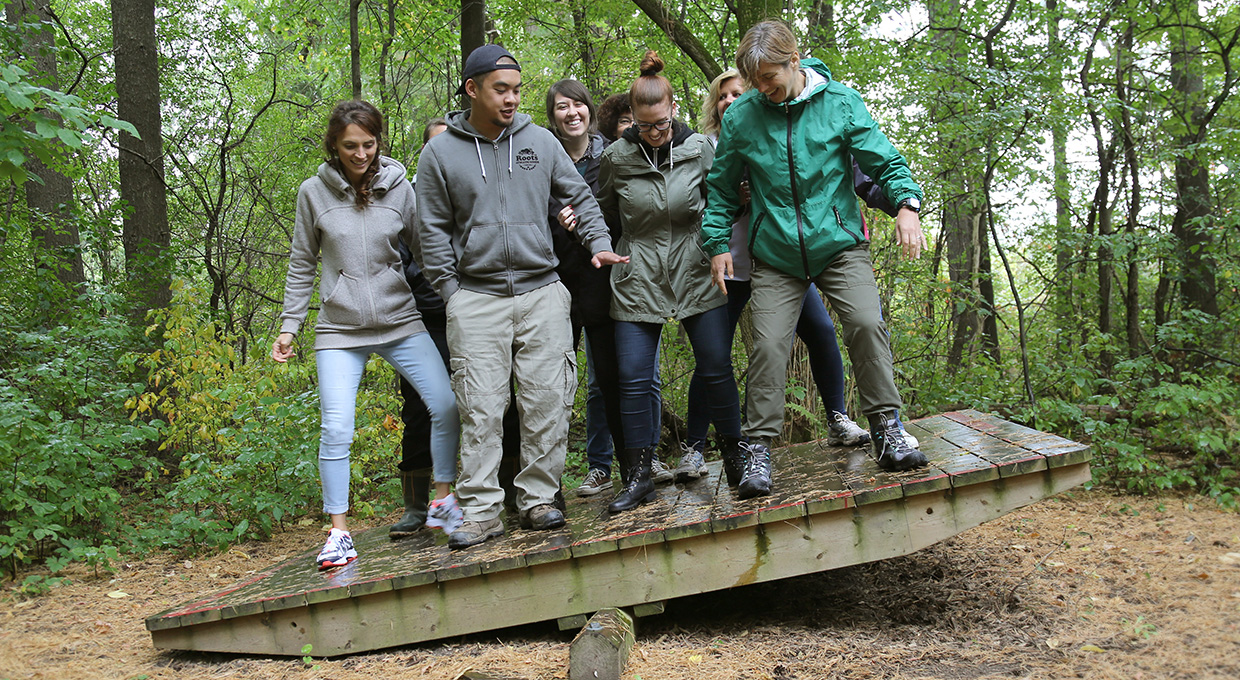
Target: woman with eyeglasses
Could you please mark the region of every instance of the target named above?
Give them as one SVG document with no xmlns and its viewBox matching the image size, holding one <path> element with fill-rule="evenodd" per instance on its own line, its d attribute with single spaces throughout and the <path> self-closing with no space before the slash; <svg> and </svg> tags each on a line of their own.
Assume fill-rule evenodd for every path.
<svg viewBox="0 0 1240 680">
<path fill-rule="evenodd" d="M 598 201 L 613 233 L 621 233 L 616 252 L 631 257 L 628 266 L 613 267 L 611 315 L 616 322 L 616 345 L 620 367 L 621 413 L 625 443 L 622 462 L 627 472 L 625 488 L 608 507 L 612 513 L 623 512 L 655 498 L 651 471 L 659 434 L 651 427 L 655 417 L 648 394 L 663 322 L 678 320 L 686 331 L 695 357 L 694 377 L 706 386 L 707 410 L 724 443 L 724 456 L 740 456 L 740 420 L 738 394 L 732 370 L 729 325 L 725 296 L 709 282 L 710 263 L 701 244 L 700 221 L 706 205 L 705 180 L 715 157 L 711 142 L 676 119 L 672 85 L 660 74 L 665 64 L 654 51 L 648 51 L 628 95 L 634 122 L 603 154 L 600 168 Z M 692 482 L 707 473 L 702 453 L 694 450 L 685 455 L 675 473 L 678 482 Z"/>
</svg>

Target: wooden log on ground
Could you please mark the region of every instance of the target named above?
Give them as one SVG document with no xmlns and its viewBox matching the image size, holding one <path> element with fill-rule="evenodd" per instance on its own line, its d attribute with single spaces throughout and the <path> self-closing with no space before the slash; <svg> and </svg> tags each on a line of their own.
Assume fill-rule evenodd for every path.
<svg viewBox="0 0 1240 680">
<path fill-rule="evenodd" d="M 598 611 L 576 637 L 570 646 L 569 680 L 620 680 L 635 640 L 632 618 L 620 609 L 609 608 Z"/>
</svg>

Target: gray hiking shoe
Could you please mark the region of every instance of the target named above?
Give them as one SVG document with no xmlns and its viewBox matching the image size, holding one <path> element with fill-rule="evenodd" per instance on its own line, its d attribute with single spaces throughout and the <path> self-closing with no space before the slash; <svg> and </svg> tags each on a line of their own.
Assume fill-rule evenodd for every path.
<svg viewBox="0 0 1240 680">
<path fill-rule="evenodd" d="M 704 442 L 700 443 L 696 446 L 692 446 L 687 443 L 681 442 L 682 455 L 680 465 L 674 470 L 674 478 L 677 483 L 684 483 L 697 480 L 706 474 L 707 469 L 702 450 Z"/>
<path fill-rule="evenodd" d="M 853 446 L 868 443 L 871 438 L 870 433 L 860 427 L 846 415 L 837 411 L 833 411 L 828 420 L 828 444 L 832 446 Z"/>
<path fill-rule="evenodd" d="M 489 520 L 479 521 L 466 520 L 459 529 L 450 534 L 448 544 L 450 548 L 455 550 L 465 548 L 482 543 L 489 539 L 504 535 L 505 531 L 501 518 L 497 517 Z"/>
<path fill-rule="evenodd" d="M 653 456 L 651 467 L 651 479 L 656 484 L 662 484 L 672 482 L 674 478 L 673 472 L 662 463 L 657 456 Z"/>
<path fill-rule="evenodd" d="M 543 504 L 532 507 L 529 511 L 521 513 L 519 521 L 521 527 L 526 529 L 541 530 L 548 530 L 564 526 L 567 522 L 564 515 L 554 504 Z"/>
</svg>

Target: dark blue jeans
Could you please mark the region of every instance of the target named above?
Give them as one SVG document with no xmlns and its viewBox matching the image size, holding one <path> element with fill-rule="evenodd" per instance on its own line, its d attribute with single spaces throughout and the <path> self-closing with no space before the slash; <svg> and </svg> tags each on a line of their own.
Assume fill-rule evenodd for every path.
<svg viewBox="0 0 1240 680">
<path fill-rule="evenodd" d="M 716 431 L 723 435 L 739 437 L 741 425 L 738 394 L 731 362 L 731 339 L 727 306 L 721 306 L 681 321 L 691 344 L 695 360 L 693 380 L 701 382 L 706 387 L 701 398 L 707 418 L 715 424 Z M 658 432 L 655 428 L 658 414 L 652 406 L 650 394 L 662 324 L 616 321 L 617 355 L 620 367 L 621 412 L 626 445 L 635 449 L 658 444 Z M 695 408 L 690 394 L 690 409 Z"/>
<path fill-rule="evenodd" d="M 600 335 L 587 333 L 585 345 L 588 376 L 588 394 L 586 406 L 586 452 L 589 469 L 598 469 L 610 476 L 613 457 L 613 442 L 623 447 L 623 437 L 613 438 L 606 406 L 607 400 L 596 378 L 595 359 L 596 352 L 589 338 L 594 337 L 599 341 Z M 658 351 L 656 346 L 653 378 L 650 391 L 651 407 L 655 413 L 654 430 L 656 441 L 661 429 L 661 419 L 662 403 Z M 614 327 L 608 326 L 606 330 L 610 332 L 611 338 L 606 344 L 611 356 L 605 359 L 613 364 L 611 370 L 615 371 L 615 342 Z M 619 397 L 617 388 L 617 402 Z"/>
<path fill-rule="evenodd" d="M 845 379 L 843 363 L 834 324 L 816 287 L 811 283 L 804 297 L 796 332 L 806 346 L 812 375 L 827 413 L 834 411 L 845 413 Z M 687 439 L 690 446 L 706 441 L 710 419 L 702 398 L 706 388 L 695 376 L 691 379 L 687 420 Z M 750 298 L 751 286 L 749 281 L 727 281 L 730 330 L 727 337 L 730 345 L 741 315 Z"/>
</svg>

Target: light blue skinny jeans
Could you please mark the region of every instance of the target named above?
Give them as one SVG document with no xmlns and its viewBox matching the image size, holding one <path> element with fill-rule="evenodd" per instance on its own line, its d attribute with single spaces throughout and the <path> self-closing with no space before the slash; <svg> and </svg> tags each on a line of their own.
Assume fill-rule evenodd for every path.
<svg viewBox="0 0 1240 680">
<path fill-rule="evenodd" d="M 321 411 L 321 438 L 319 450 L 319 463 L 325 514 L 342 514 L 348 510 L 350 473 L 349 455 L 355 427 L 356 397 L 366 362 L 372 352 L 382 357 L 417 390 L 428 410 L 431 420 L 431 453 L 434 481 L 452 483 L 456 476 L 456 460 L 460 429 L 456 399 L 443 361 L 429 334 L 421 331 L 395 342 L 347 349 L 326 349 L 316 351 Z"/>
</svg>

